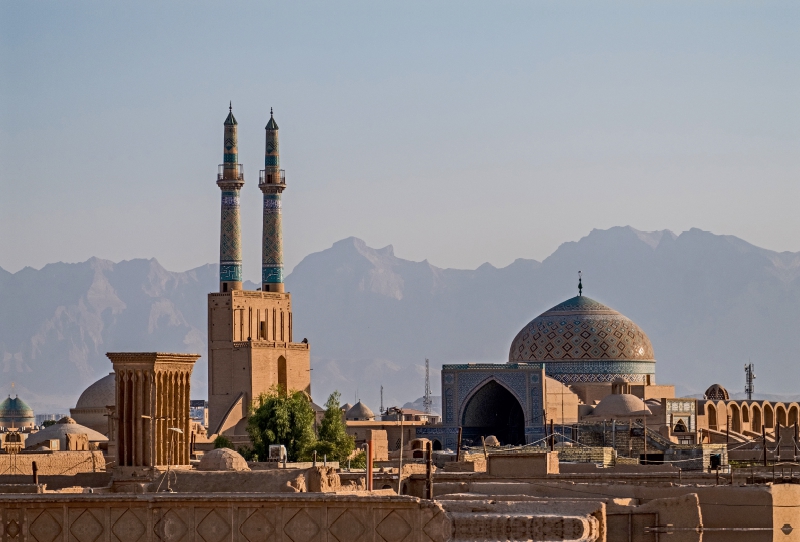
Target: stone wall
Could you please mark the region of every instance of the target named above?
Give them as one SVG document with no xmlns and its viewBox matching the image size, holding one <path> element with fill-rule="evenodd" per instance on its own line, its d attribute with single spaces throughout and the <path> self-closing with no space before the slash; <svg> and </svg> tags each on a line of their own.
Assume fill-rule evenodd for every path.
<svg viewBox="0 0 800 542">
<path fill-rule="evenodd" d="M 609 447 L 581 446 L 574 447 L 557 447 L 556 449 L 560 461 L 566 462 L 587 463 L 594 463 L 599 464 L 605 467 L 613 465 L 615 457 L 613 449 Z"/>
<path fill-rule="evenodd" d="M 195 495 L 165 494 L 88 494 L 0 495 L 0 529 L 6 542 L 158 542 L 263 542 L 268 540 L 301 541 L 387 541 L 444 542 L 450 539 L 451 522 L 439 504 L 410 497 L 364 495 L 296 494 L 226 495 L 207 493 Z"/>
<path fill-rule="evenodd" d="M 52 475 L 58 476 L 94 472 L 104 472 L 106 468 L 105 461 L 102 452 L 96 451 L 60 451 L 58 452 L 29 454 L 25 453 L 17 454 L 0 454 L 0 476 L 7 475 L 33 475 L 32 462 L 36 462 L 39 476 Z"/>
</svg>

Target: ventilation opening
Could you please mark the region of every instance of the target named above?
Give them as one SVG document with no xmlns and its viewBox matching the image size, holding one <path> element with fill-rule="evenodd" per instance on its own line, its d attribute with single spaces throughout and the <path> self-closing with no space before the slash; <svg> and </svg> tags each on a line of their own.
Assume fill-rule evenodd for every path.
<svg viewBox="0 0 800 542">
<path fill-rule="evenodd" d="M 223 292 L 227 292 L 228 290 L 228 285 L 227 283 L 223 283 Z"/>
</svg>

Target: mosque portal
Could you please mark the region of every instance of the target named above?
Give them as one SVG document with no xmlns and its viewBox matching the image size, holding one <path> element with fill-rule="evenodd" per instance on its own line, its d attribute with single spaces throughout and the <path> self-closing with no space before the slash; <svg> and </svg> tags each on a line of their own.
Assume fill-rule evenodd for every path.
<svg viewBox="0 0 800 542">
<path fill-rule="evenodd" d="M 463 432 L 463 437 L 465 444 L 480 444 L 482 436 L 486 437 L 492 435 L 496 436 L 502 445 L 510 444 L 515 445 L 525 444 L 525 421 L 522 407 L 513 394 L 495 380 L 490 380 L 474 393 L 465 406 L 462 422 Z"/>
</svg>

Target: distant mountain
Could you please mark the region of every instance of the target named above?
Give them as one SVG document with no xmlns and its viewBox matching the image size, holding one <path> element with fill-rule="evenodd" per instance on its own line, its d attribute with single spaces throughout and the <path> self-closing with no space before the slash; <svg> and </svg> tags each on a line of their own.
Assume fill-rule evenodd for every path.
<svg viewBox="0 0 800 542">
<path fill-rule="evenodd" d="M 565 243 L 543 262 L 521 259 L 499 270 L 487 263 L 474 270 L 440 269 L 427 261 L 414 262 L 395 257 L 391 246 L 374 250 L 355 237 L 339 241 L 329 249 L 307 256 L 287 278 L 287 289 L 293 293 L 295 337 L 310 339 L 312 356 L 312 393 L 320 405 L 335 388 L 349 401 L 358 396 L 377 412 L 380 386 L 384 385 L 384 405 L 400 405 L 424 392 L 424 359 L 430 358 L 433 391 L 439 393 L 438 367 L 447 362 L 506 362 L 511 340 L 527 321 L 576 292 L 577 270 L 583 271 L 585 294 L 616 309 L 637 322 L 651 338 L 656 353 L 658 382 L 678 384 L 680 393 L 701 394 L 711 383 L 722 383 L 733 395 L 743 387 L 743 365 L 749 360 L 756 364 L 758 392 L 795 395 L 800 368 L 793 340 L 800 324 L 800 254 L 767 251 L 735 238 L 692 229 L 677 236 L 670 231 L 640 232 L 628 226 L 594 231 L 579 241 Z M 14 380 L 17 392 L 40 412 L 73 406 L 82 388 L 111 369 L 104 352 L 116 350 L 206 352 L 206 294 L 217 289 L 217 265 L 207 265 L 184 273 L 167 272 L 154 260 L 135 260 L 116 263 L 95 259 L 76 264 L 50 264 L 39 270 L 27 268 L 13 274 L 0 270 L 0 357 L 5 393 Z M 206 396 L 205 355 L 196 365 L 192 396 Z"/>
</svg>

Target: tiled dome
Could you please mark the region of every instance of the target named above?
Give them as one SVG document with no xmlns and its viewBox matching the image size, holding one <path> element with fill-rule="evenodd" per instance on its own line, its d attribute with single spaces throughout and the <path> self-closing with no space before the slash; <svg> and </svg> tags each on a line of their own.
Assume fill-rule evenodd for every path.
<svg viewBox="0 0 800 542">
<path fill-rule="evenodd" d="M 21 399 L 17 397 L 13 398 L 9 397 L 0 403 L 0 425 L 5 426 L 9 426 L 20 427 L 33 424 L 35 419 L 33 410 Z"/>
<path fill-rule="evenodd" d="M 510 346 L 509 363 L 530 362 L 546 362 L 546 373 L 563 382 L 588 381 L 611 381 L 619 379 L 631 380 L 631 375 L 637 375 L 632 380 L 642 381 L 641 374 L 654 373 L 654 353 L 650 340 L 638 325 L 620 313 L 586 296 L 577 296 L 553 307 L 528 323 L 517 335 Z M 594 373 L 605 375 L 601 377 L 581 377 L 581 368 L 588 368 L 593 361 Z M 571 362 L 571 368 L 553 362 Z M 571 373 L 572 376 L 560 378 L 558 373 Z M 616 366 L 606 362 L 619 362 Z"/>
</svg>

